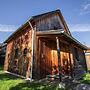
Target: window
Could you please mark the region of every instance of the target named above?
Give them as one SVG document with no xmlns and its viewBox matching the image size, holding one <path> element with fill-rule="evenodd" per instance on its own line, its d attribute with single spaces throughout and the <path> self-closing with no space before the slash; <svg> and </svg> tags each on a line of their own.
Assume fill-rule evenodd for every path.
<svg viewBox="0 0 90 90">
<path fill-rule="evenodd" d="M 15 57 L 18 57 L 19 51 L 18 47 L 15 51 Z"/>
<path fill-rule="evenodd" d="M 25 54 L 26 56 L 28 51 L 26 47 L 23 52 L 24 56 Z"/>
<path fill-rule="evenodd" d="M 10 56 L 10 54 L 8 54 L 8 59 Z"/>
<path fill-rule="evenodd" d="M 59 28 L 55 26 L 54 25 L 53 29 L 56 30 Z"/>
</svg>

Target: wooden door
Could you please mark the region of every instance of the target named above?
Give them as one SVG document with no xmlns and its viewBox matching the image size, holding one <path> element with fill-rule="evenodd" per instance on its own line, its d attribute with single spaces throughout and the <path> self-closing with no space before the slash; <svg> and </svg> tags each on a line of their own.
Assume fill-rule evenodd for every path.
<svg viewBox="0 0 90 90">
<path fill-rule="evenodd" d="M 52 72 L 52 62 L 51 53 L 51 49 L 48 44 L 49 43 L 43 42 L 41 42 L 41 46 L 40 59 L 40 76 L 41 78 L 45 78 L 47 76 L 45 75 L 50 75 Z"/>
<path fill-rule="evenodd" d="M 58 74 L 58 61 L 57 50 L 53 49 L 52 50 L 52 76 L 54 74 Z"/>
</svg>

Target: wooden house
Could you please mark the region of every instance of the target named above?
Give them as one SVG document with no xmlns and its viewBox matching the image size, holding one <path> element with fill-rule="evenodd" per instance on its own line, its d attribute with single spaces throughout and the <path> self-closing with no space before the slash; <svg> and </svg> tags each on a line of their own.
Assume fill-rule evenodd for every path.
<svg viewBox="0 0 90 90">
<path fill-rule="evenodd" d="M 59 77 L 62 73 L 64 75 L 73 76 L 74 70 L 76 66 L 81 65 L 86 71 L 86 64 L 84 50 L 88 49 L 87 48 L 87 47 L 83 45 L 78 41 L 74 38 L 73 38 L 65 21 L 60 11 L 61 10 L 54 10 L 56 11 L 49 12 L 42 14 L 34 16 L 28 20 L 11 35 L 5 42 L 6 43 L 7 43 L 6 57 L 5 59 L 4 70 L 24 76 L 27 78 L 39 79 L 44 78 L 48 75 L 59 74 Z"/>
<path fill-rule="evenodd" d="M 90 48 L 86 51 L 85 50 L 86 61 L 87 65 L 87 69 L 90 73 Z"/>
<path fill-rule="evenodd" d="M 0 43 L 0 65 L 4 65 L 5 58 L 6 48 L 6 44 L 2 43 Z"/>
</svg>

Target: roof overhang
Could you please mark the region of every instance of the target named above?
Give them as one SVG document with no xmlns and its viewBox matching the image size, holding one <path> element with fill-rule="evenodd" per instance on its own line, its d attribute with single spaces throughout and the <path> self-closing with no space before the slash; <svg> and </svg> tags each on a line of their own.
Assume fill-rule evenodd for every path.
<svg viewBox="0 0 90 90">
<path fill-rule="evenodd" d="M 48 31 L 39 31 L 35 34 L 37 34 L 37 36 L 43 37 L 47 37 L 51 36 L 52 37 L 56 36 L 59 37 L 64 36 L 62 37 L 66 38 L 67 41 L 71 44 L 71 43 L 76 45 L 84 50 L 87 50 L 88 48 L 88 47 L 84 45 L 77 40 L 73 37 L 69 35 L 65 32 L 62 30 L 52 30 Z"/>
<path fill-rule="evenodd" d="M 58 13 L 61 18 L 64 25 L 67 31 L 68 30 L 69 30 L 67 25 L 64 19 L 60 10 L 53 10 L 55 11 L 48 12 L 46 13 L 33 16 L 26 20 L 27 21 L 23 24 L 13 33 L 4 41 L 4 43 L 8 43 L 11 39 L 12 40 L 13 37 L 14 39 L 15 35 L 18 35 L 16 34 L 23 31 L 21 30 L 25 29 L 23 28 L 30 24 L 28 24 L 29 20 L 31 23 L 37 21 L 39 19 L 43 18 L 47 16 L 52 15 L 56 13 Z M 70 31 L 69 34 L 71 35 Z"/>
<path fill-rule="evenodd" d="M 16 34 L 22 31 L 22 29 L 28 25 L 30 24 L 28 22 L 30 21 L 31 22 L 35 21 L 39 18 L 45 17 L 47 15 L 57 13 L 61 13 L 60 10 L 56 10 L 54 11 L 49 12 L 42 14 L 36 15 L 29 18 L 23 23 L 25 24 L 23 24 L 13 33 L 3 42 L 5 43 L 9 42 Z"/>
</svg>

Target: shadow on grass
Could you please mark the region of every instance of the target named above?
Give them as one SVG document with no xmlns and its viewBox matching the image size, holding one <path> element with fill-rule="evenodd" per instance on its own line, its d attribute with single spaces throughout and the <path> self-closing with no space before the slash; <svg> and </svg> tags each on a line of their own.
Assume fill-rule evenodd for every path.
<svg viewBox="0 0 90 90">
<path fill-rule="evenodd" d="M 4 66 L 0 66 L 0 72 L 1 70 L 0 75 L 0 80 L 5 80 L 3 81 L 7 80 L 11 80 L 18 79 L 18 77 L 5 73 L 4 74 L 3 67 Z"/>
<path fill-rule="evenodd" d="M 12 80 L 17 79 L 19 78 L 12 75 L 5 73 L 0 73 L 0 80 L 4 80 L 2 81 L 8 80 Z"/>
<path fill-rule="evenodd" d="M 52 84 L 54 85 L 50 84 L 42 83 L 37 83 L 33 82 L 35 83 L 26 82 L 24 83 L 20 83 L 14 87 L 10 87 L 12 88 L 9 90 L 64 90 L 59 88 L 58 89 L 58 84 Z"/>
<path fill-rule="evenodd" d="M 11 80 L 18 79 L 18 77 L 12 75 L 4 72 L 3 70 L 3 66 L 0 66 L 0 80 L 5 80 L 3 81 L 7 80 Z"/>
<path fill-rule="evenodd" d="M 0 71 L 3 70 L 3 66 L 1 64 L 0 67 Z"/>
</svg>

